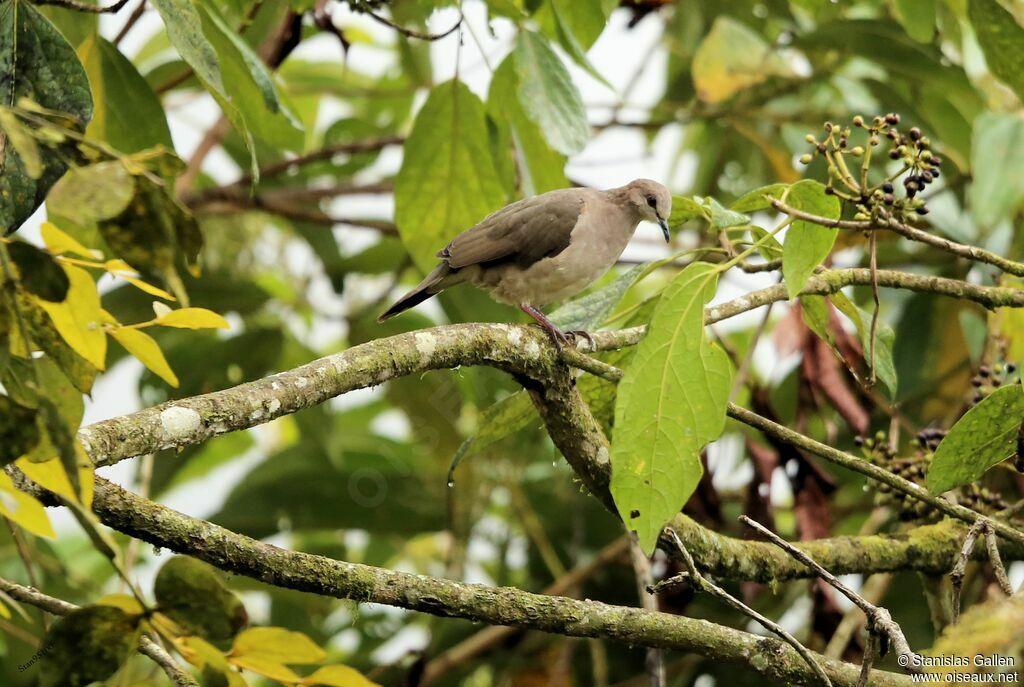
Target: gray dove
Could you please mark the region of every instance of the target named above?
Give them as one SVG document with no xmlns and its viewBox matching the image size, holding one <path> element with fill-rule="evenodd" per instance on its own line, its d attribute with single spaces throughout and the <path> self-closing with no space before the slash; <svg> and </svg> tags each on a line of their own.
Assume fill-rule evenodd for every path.
<svg viewBox="0 0 1024 687">
<path fill-rule="evenodd" d="M 603 191 L 589 188 L 560 189 L 517 201 L 489 215 L 476 225 L 462 232 L 435 255 L 442 260 L 416 287 L 403 296 L 377 319 L 383 321 L 413 307 L 434 295 L 454 285 L 467 282 L 485 290 L 497 301 L 517 306 L 540 324 L 558 347 L 577 334 L 588 336 L 585 332 L 564 332 L 549 320 L 539 308 L 575 295 L 593 283 L 615 264 L 642 220 L 659 223 L 667 242 L 670 238 L 667 220 L 671 212 L 671 194 L 662 184 L 646 179 L 637 179 L 624 186 Z"/>
</svg>

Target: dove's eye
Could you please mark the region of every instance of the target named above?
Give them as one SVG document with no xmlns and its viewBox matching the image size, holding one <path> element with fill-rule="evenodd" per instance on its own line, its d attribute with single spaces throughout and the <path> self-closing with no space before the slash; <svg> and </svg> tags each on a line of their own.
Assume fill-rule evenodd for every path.
<svg viewBox="0 0 1024 687">
<path fill-rule="evenodd" d="M 652 208 L 656 208 L 656 200 L 655 196 L 649 194 L 646 198 L 647 204 Z"/>
</svg>

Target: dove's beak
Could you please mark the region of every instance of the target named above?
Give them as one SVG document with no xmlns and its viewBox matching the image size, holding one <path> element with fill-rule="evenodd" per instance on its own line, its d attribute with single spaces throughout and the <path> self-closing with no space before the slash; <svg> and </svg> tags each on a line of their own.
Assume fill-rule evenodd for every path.
<svg viewBox="0 0 1024 687">
<path fill-rule="evenodd" d="M 664 237 L 667 243 L 671 240 L 668 222 L 666 219 L 659 216 L 658 218 L 658 222 L 663 232 Z"/>
</svg>

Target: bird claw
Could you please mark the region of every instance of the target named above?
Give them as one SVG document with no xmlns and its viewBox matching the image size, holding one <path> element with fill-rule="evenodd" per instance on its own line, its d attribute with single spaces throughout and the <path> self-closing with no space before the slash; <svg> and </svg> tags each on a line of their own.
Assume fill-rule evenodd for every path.
<svg viewBox="0 0 1024 687">
<path fill-rule="evenodd" d="M 584 330 L 573 330 L 563 333 L 567 340 L 571 340 L 574 348 L 579 339 L 583 339 L 587 341 L 589 345 L 589 349 L 592 351 L 596 350 L 596 343 L 592 335 L 588 332 Z"/>
</svg>

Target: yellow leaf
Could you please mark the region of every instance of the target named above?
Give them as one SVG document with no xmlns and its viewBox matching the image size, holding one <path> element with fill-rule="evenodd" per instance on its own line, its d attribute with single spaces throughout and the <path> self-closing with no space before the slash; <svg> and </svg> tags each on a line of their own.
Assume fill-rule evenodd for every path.
<svg viewBox="0 0 1024 687">
<path fill-rule="evenodd" d="M 63 302 L 57 303 L 39 300 L 39 305 L 46 310 L 58 332 L 71 348 L 99 370 L 105 370 L 106 345 L 106 335 L 103 329 L 103 317 L 99 294 L 95 283 L 89 273 L 83 269 L 64 263 L 63 267 L 70 281 L 70 286 L 67 297 Z"/>
<path fill-rule="evenodd" d="M 6 472 L 0 471 L 0 514 L 8 518 L 29 532 L 38 536 L 55 539 L 56 535 L 49 520 L 44 507 L 33 497 L 17 489 Z"/>
<path fill-rule="evenodd" d="M 300 682 L 302 678 L 286 666 L 273 660 L 259 656 L 247 656 L 229 658 L 231 663 L 245 670 L 251 671 L 277 681 L 292 684 Z"/>
<path fill-rule="evenodd" d="M 703 102 L 716 103 L 724 101 L 740 91 L 762 82 L 771 76 L 789 76 L 793 72 L 774 48 L 768 44 L 762 36 L 741 22 L 724 15 L 718 17 L 696 50 L 691 65 L 692 76 L 697 95 Z"/>
<path fill-rule="evenodd" d="M 179 638 L 176 642 L 176 646 L 184 658 L 193 665 L 199 668 L 208 666 L 222 673 L 233 672 L 227 659 L 221 651 L 205 640 L 197 636 L 186 636 Z"/>
<path fill-rule="evenodd" d="M 231 652 L 233 656 L 257 657 L 288 664 L 301 664 L 318 663 L 326 660 L 326 652 L 317 645 L 305 634 L 278 627 L 254 627 L 244 631 L 235 638 Z"/>
<path fill-rule="evenodd" d="M 11 612 L 4 603 L 0 602 L 0 618 L 8 619 L 8 620 L 12 618 Z"/>
<path fill-rule="evenodd" d="M 145 610 L 136 598 L 130 595 L 124 594 L 110 594 L 99 598 L 95 603 L 101 605 L 111 606 L 120 609 L 130 615 L 143 615 Z"/>
<path fill-rule="evenodd" d="M 193 329 L 214 328 L 228 329 L 229 325 L 222 316 L 210 310 L 203 308 L 190 307 L 173 310 L 168 313 L 161 315 L 155 320 L 155 324 L 172 327 Z"/>
<path fill-rule="evenodd" d="M 123 274 L 117 274 L 116 276 L 120 277 L 134 286 L 148 294 L 170 301 L 178 300 L 171 294 L 138 278 L 127 276 Z"/>
<path fill-rule="evenodd" d="M 150 370 L 173 387 L 178 388 L 179 381 L 166 359 L 157 342 L 150 336 L 144 332 L 137 329 L 125 328 L 110 329 L 111 336 L 131 354 L 139 360 Z"/>
<path fill-rule="evenodd" d="M 43 241 L 51 253 L 57 254 L 72 253 L 88 259 L 93 259 L 102 254 L 98 251 L 88 249 L 72 237 L 50 222 L 44 222 L 41 227 L 41 233 Z"/>
<path fill-rule="evenodd" d="M 381 687 L 376 683 L 372 682 L 355 669 L 342 665 L 324 666 L 302 680 L 302 685 L 325 685 L 329 687 Z"/>
<path fill-rule="evenodd" d="M 27 477 L 40 486 L 65 498 L 72 499 L 81 503 L 87 508 L 91 509 L 94 484 L 94 475 L 89 458 L 81 444 L 76 439 L 75 448 L 77 457 L 79 482 L 83 492 L 81 498 L 75 494 L 63 464 L 56 456 L 41 462 L 35 462 L 26 457 L 19 458 L 15 464 Z"/>
</svg>

